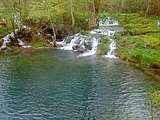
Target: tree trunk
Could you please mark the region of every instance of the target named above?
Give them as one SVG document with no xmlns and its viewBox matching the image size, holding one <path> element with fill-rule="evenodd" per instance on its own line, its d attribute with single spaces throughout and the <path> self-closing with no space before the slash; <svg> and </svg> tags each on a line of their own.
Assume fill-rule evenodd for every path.
<svg viewBox="0 0 160 120">
<path fill-rule="evenodd" d="M 124 8 L 124 6 L 125 0 L 122 0 L 121 3 L 121 12 L 123 12 Z"/>
<path fill-rule="evenodd" d="M 160 0 L 156 0 L 157 4 L 157 15 L 160 15 Z"/>
<path fill-rule="evenodd" d="M 151 5 L 151 0 L 148 0 L 146 11 L 145 17 L 146 15 L 147 17 L 150 13 L 151 11 L 151 7 L 150 3 Z"/>
<path fill-rule="evenodd" d="M 15 19 L 11 20 L 12 28 L 14 30 L 12 30 L 14 34 L 14 39 L 12 39 L 11 43 L 13 47 L 16 43 L 16 47 L 18 44 L 18 39 L 15 27 L 15 23 L 14 20 Z"/>
<path fill-rule="evenodd" d="M 51 15 L 50 7 L 48 1 L 46 0 L 47 7 L 48 17 L 53 33 L 53 36 L 56 41 L 56 34 L 54 26 L 52 22 Z"/>
<path fill-rule="evenodd" d="M 49 0 L 46 0 L 47 10 L 48 14 L 48 18 L 53 32 L 52 43 L 52 47 L 57 47 L 56 42 L 56 34 L 54 26 L 51 18 L 51 14 L 50 7 L 48 1 Z"/>
<path fill-rule="evenodd" d="M 98 14 L 100 6 L 100 0 L 89 0 L 88 3 L 88 10 L 89 14 L 88 12 L 89 16 L 87 29 L 89 29 L 96 28 L 98 25 Z"/>
<path fill-rule="evenodd" d="M 64 27 L 64 8 L 62 4 L 62 1 L 60 0 L 58 0 L 59 7 L 62 12 L 60 13 L 62 14 L 60 14 L 63 27 Z"/>
<path fill-rule="evenodd" d="M 72 26 L 74 29 L 75 24 L 74 11 L 73 0 L 70 0 L 70 6 L 71 10 L 70 13 L 71 11 L 72 22 Z"/>
</svg>

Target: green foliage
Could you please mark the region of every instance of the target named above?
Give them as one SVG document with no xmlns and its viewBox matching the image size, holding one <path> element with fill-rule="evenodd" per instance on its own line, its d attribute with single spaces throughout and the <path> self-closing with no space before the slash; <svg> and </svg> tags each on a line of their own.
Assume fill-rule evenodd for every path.
<svg viewBox="0 0 160 120">
<path fill-rule="evenodd" d="M 138 13 L 145 15 L 160 15 L 159 8 L 160 10 L 160 5 L 159 7 L 160 1 L 156 0 L 102 0 L 102 2 L 101 9 L 111 13 Z"/>
<path fill-rule="evenodd" d="M 106 53 L 109 49 L 109 45 L 110 39 L 109 41 L 108 37 L 104 36 L 100 36 L 102 37 L 100 38 L 97 50 L 96 54 L 98 55 L 102 55 L 106 54 Z"/>
<path fill-rule="evenodd" d="M 8 32 L 6 28 L 5 27 L 1 27 L 0 25 L 0 36 L 3 36 L 7 34 Z"/>
<path fill-rule="evenodd" d="M 83 30 L 78 31 L 83 35 L 88 35 L 89 33 L 90 32 Z"/>
<path fill-rule="evenodd" d="M 120 24 L 124 26 L 125 29 L 131 31 L 135 32 L 144 30 L 147 31 L 156 30 L 160 30 L 160 27 L 158 26 L 157 25 L 157 19 L 159 18 L 155 17 L 146 17 L 139 14 L 126 14 L 128 13 L 122 14 L 117 14 L 119 13 L 111 15 L 113 18 L 118 20 Z"/>
<path fill-rule="evenodd" d="M 1 2 L 0 4 L 0 16 L 4 16 L 4 8 Z"/>
<path fill-rule="evenodd" d="M 42 38 L 38 36 L 37 35 L 31 43 L 31 46 L 34 48 L 42 48 L 49 47 L 49 42 L 46 40 L 45 40 Z"/>
<path fill-rule="evenodd" d="M 142 64 L 149 67 L 153 67 L 160 68 L 160 45 L 159 47 L 160 41 L 151 37 L 153 35 L 147 35 L 149 36 L 147 40 L 146 39 L 147 36 L 127 36 L 117 37 L 117 55 L 118 55 L 123 59 L 129 60 L 129 61 Z M 153 39 L 150 39 L 151 38 Z"/>
<path fill-rule="evenodd" d="M 148 111 L 150 114 L 150 120 L 158 120 L 159 117 L 160 119 L 160 90 L 154 90 L 150 89 L 152 90 L 147 94 L 148 98 L 147 104 L 146 105 L 148 109 Z"/>
</svg>

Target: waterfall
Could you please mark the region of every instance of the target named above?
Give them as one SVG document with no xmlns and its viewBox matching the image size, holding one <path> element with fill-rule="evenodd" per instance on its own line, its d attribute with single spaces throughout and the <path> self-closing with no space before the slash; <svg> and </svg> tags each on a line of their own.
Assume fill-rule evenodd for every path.
<svg viewBox="0 0 160 120">
<path fill-rule="evenodd" d="M 98 40 L 94 37 L 91 39 L 93 39 L 92 42 L 93 40 L 93 45 L 91 46 L 93 46 L 91 50 L 88 52 L 82 54 L 77 57 L 79 57 L 88 56 L 96 54 L 96 52 L 98 44 Z"/>
<path fill-rule="evenodd" d="M 0 49 L 4 49 L 7 48 L 7 43 L 10 43 L 12 41 L 9 39 L 14 39 L 14 33 L 13 32 L 9 34 L 2 38 L 3 43 L 1 47 L 0 48 Z"/>
<path fill-rule="evenodd" d="M 7 44 L 11 42 L 11 40 L 15 39 L 14 33 L 12 31 L 11 33 L 7 35 L 2 38 L 3 43 L 1 47 L 0 46 L 0 50 L 5 49 L 7 48 Z M 18 42 L 19 46 L 21 46 L 23 48 L 29 48 L 32 46 L 25 44 L 27 43 L 25 43 L 20 39 L 18 37 Z M 29 28 L 28 28 L 25 26 L 22 27 L 25 29 L 31 29 Z M 15 30 L 16 34 L 18 33 L 18 29 Z"/>
<path fill-rule="evenodd" d="M 66 43 L 68 42 L 67 39 L 65 39 L 61 42 L 57 43 L 59 44 L 63 44 L 61 45 L 65 44 L 66 45 L 59 49 L 68 50 L 73 50 L 73 46 L 77 45 L 80 41 L 80 38 L 81 40 L 83 36 L 82 35 L 78 33 L 78 34 L 73 35 L 75 36 L 70 36 L 71 40 L 70 39 L 70 43 Z M 69 37 L 68 36 L 68 38 L 69 38 Z"/>
<path fill-rule="evenodd" d="M 101 20 L 99 23 L 99 26 L 105 26 L 103 27 L 107 26 L 105 27 L 110 26 L 114 26 L 119 25 L 117 20 L 114 20 L 110 19 L 110 17 L 106 18 L 108 19 Z"/>
<path fill-rule="evenodd" d="M 116 32 L 117 32 L 119 28 L 117 26 L 119 25 L 117 20 L 113 20 L 109 17 L 103 20 L 100 20 L 99 24 L 99 28 L 91 30 L 88 35 L 83 35 L 79 33 L 72 36 L 70 36 L 66 38 L 61 42 L 57 42 L 58 46 L 60 46 L 59 50 L 60 49 L 65 50 L 71 50 L 79 52 L 78 58 L 79 57 L 88 56 L 96 54 L 96 52 L 98 44 L 98 40 L 99 40 L 97 36 L 102 36 L 102 35 L 110 38 L 110 37 L 114 36 Z M 111 42 L 109 46 L 110 50 L 108 52 L 105 56 L 109 58 L 117 58 L 114 55 L 114 51 L 116 48 L 116 44 L 114 40 L 111 40 Z"/>
<path fill-rule="evenodd" d="M 95 37 L 91 35 L 83 35 L 79 33 L 77 34 L 73 35 L 75 36 L 70 36 L 65 39 L 61 42 L 58 42 L 56 43 L 60 46 L 63 46 L 59 48 L 63 50 L 70 50 L 77 51 L 81 54 L 77 56 L 79 57 L 88 56 L 95 54 L 97 49 L 98 43 L 98 39 Z"/>
<path fill-rule="evenodd" d="M 114 52 L 116 48 L 116 44 L 114 40 L 112 39 L 110 39 L 110 43 L 109 48 L 110 48 L 107 54 L 106 56 L 105 54 L 105 57 L 110 58 L 117 58 L 114 54 Z"/>
</svg>

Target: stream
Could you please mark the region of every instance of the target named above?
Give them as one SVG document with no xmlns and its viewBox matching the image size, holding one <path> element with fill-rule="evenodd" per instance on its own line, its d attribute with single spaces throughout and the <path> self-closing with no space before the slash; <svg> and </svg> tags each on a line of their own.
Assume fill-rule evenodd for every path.
<svg viewBox="0 0 160 120">
<path fill-rule="evenodd" d="M 118 59 L 112 59 L 104 57 L 97 57 L 94 55 L 86 57 L 77 57 L 77 53 L 72 51 L 52 50 L 46 50 L 30 53 L 24 53 L 16 55 L 5 55 L 0 58 L 0 120 L 132 120 L 135 118 L 138 120 L 145 120 L 150 118 L 150 115 L 147 104 L 148 102 L 147 93 L 152 89 L 156 90 L 160 85 L 160 84 L 152 80 L 152 78 L 147 76 L 141 71 L 133 66 L 131 66 Z"/>
</svg>

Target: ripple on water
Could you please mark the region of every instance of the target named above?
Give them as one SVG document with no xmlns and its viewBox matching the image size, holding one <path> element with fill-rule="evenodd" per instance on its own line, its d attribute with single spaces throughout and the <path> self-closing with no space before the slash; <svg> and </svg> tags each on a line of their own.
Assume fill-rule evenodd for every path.
<svg viewBox="0 0 160 120">
<path fill-rule="evenodd" d="M 9 59 L 9 57 L 0 58 L 0 119 L 5 120 L 34 120 L 75 120 L 84 119 L 109 120 L 115 119 L 124 120 L 132 120 L 132 118 L 143 119 L 148 119 L 149 115 L 145 106 L 146 98 L 146 94 L 149 90 L 149 85 L 156 86 L 156 84 L 149 82 L 149 78 L 145 76 L 142 72 L 130 66 L 124 64 L 119 61 L 121 60 L 112 60 L 104 58 L 96 57 L 78 58 L 72 52 L 58 51 L 44 51 L 43 54 L 39 52 L 32 54 L 26 56 L 20 55 L 16 57 L 10 57 L 13 59 Z"/>
</svg>

